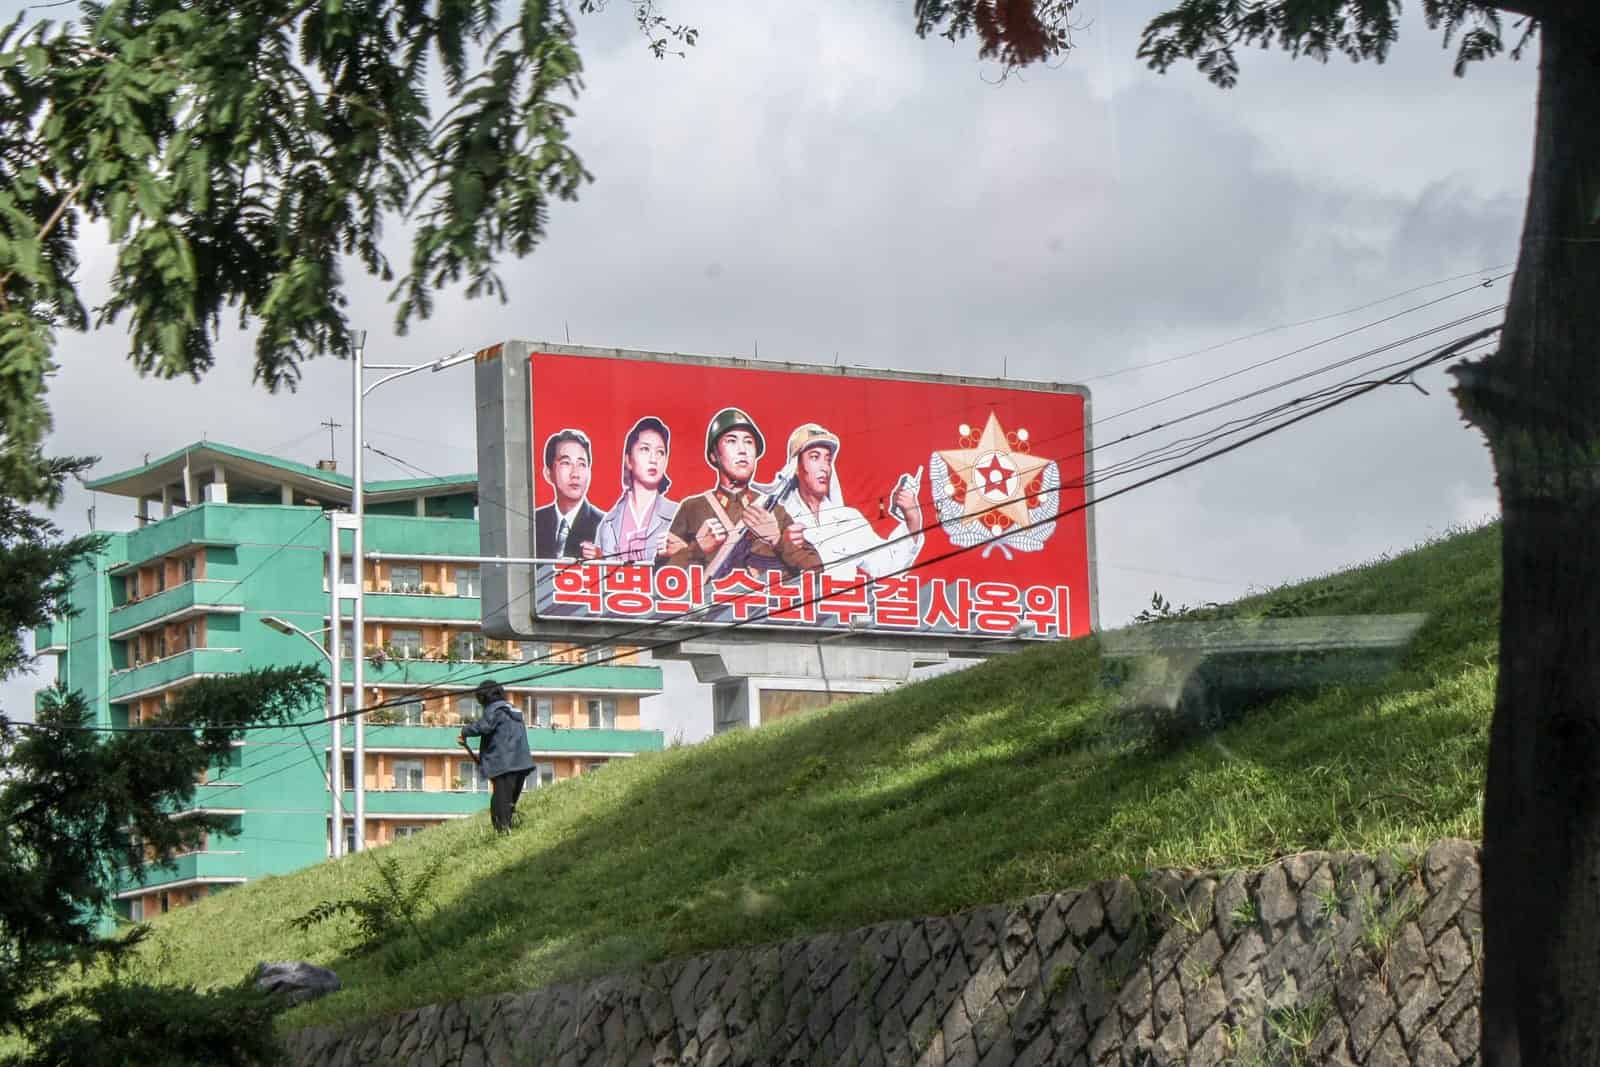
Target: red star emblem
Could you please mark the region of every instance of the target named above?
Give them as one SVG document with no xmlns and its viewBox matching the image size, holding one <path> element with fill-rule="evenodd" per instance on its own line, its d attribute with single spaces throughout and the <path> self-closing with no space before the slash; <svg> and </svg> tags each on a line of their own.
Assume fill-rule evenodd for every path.
<svg viewBox="0 0 1600 1067">
<path fill-rule="evenodd" d="M 1002 465 L 997 455 L 991 457 L 987 464 L 977 468 L 977 472 L 984 476 L 985 484 L 985 490 L 995 489 L 1003 492 L 1007 483 L 1009 472 L 1007 468 Z"/>
</svg>

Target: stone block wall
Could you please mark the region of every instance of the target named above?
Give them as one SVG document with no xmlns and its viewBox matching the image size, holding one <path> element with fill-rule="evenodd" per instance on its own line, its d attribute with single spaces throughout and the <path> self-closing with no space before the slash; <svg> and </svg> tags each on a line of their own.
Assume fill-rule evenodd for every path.
<svg viewBox="0 0 1600 1067">
<path fill-rule="evenodd" d="M 958 914 L 882 924 L 747 950 L 715 952 L 630 973 L 517 994 L 432 1006 L 347 1029 L 309 1028 L 287 1038 L 291 1061 L 309 1067 L 382 1063 L 436 1065 L 524 1064 L 603 1065 L 846 1064 L 968 1065 L 1303 1064 L 1438 1067 L 1478 1062 L 1481 931 L 1478 849 L 1467 841 L 1444 841 L 1420 855 L 1373 857 L 1348 853 L 1309 853 L 1286 857 L 1260 870 L 1203 874 L 1163 871 Z"/>
</svg>

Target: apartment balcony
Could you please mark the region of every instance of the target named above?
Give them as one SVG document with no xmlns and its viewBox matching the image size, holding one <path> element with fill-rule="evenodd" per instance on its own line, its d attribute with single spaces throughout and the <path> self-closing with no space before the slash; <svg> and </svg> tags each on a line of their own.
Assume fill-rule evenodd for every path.
<svg viewBox="0 0 1600 1067">
<path fill-rule="evenodd" d="M 531 748 L 538 755 L 588 754 L 601 755 L 624 755 L 661 750 L 664 746 L 662 730 L 563 728 L 530 728 L 528 734 Z M 461 751 L 456 741 L 460 726 L 386 725 L 368 724 L 364 742 L 369 751 L 432 752 L 455 754 Z"/>
<path fill-rule="evenodd" d="M 128 534 L 128 561 L 110 567 L 111 575 L 126 573 L 152 560 L 191 546 L 235 547 L 241 540 L 249 539 L 251 512 L 246 506 L 219 504 L 197 504 Z"/>
<path fill-rule="evenodd" d="M 179 621 L 192 616 L 217 613 L 238 614 L 244 611 L 243 605 L 237 603 L 225 604 L 222 600 L 238 588 L 235 582 L 202 579 L 183 583 L 148 597 L 112 608 L 108 616 L 108 636 L 114 640 L 124 638 L 149 626 Z"/>
<path fill-rule="evenodd" d="M 68 646 L 67 627 L 67 620 L 54 620 L 34 629 L 35 651 L 37 655 L 58 654 L 65 652 Z"/>
<path fill-rule="evenodd" d="M 107 685 L 107 699 L 113 703 L 124 702 L 153 691 L 157 691 L 188 677 L 217 675 L 237 672 L 245 666 L 240 649 L 220 648 L 199 648 L 188 650 L 134 667 L 112 672 Z"/>
<path fill-rule="evenodd" d="M 170 867 L 154 864 L 146 864 L 139 876 L 135 878 L 130 872 L 124 871 L 118 881 L 118 891 L 125 893 L 137 890 L 148 890 L 166 884 L 206 878 L 225 879 L 239 879 L 242 850 L 209 850 L 181 855 L 173 858 Z"/>
<path fill-rule="evenodd" d="M 368 788 L 365 793 L 366 811 L 368 818 L 385 816 L 462 815 L 474 814 L 487 808 L 489 792 L 472 792 L 449 790 L 401 790 Z M 350 801 L 346 799 L 346 816 L 351 814 Z"/>
<path fill-rule="evenodd" d="M 663 688 L 661 668 L 655 666 L 581 665 L 512 661 L 436 661 L 403 658 L 385 660 L 378 664 L 368 658 L 364 673 L 364 685 L 378 687 L 441 686 L 447 689 L 470 690 L 486 677 L 498 680 L 512 690 L 551 692 L 591 692 L 612 695 L 656 695 Z M 342 680 L 352 682 L 352 665 L 347 659 L 342 666 Z"/>
<path fill-rule="evenodd" d="M 470 623 L 475 627 L 481 622 L 481 604 L 479 598 L 433 593 L 368 592 L 364 598 L 364 610 L 368 622 L 387 619 L 404 620 L 416 619 L 420 620 Z"/>
</svg>

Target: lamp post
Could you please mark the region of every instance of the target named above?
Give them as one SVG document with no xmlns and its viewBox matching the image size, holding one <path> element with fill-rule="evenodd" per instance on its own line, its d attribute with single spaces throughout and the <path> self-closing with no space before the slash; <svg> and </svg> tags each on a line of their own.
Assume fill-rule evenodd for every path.
<svg viewBox="0 0 1600 1067">
<path fill-rule="evenodd" d="M 337 581 L 339 566 L 337 523 L 329 522 L 332 528 L 333 550 L 330 557 L 331 578 L 335 609 L 328 628 L 316 633 L 329 632 L 331 648 L 324 648 L 313 634 L 277 616 L 263 616 L 261 621 L 270 629 L 286 635 L 298 635 L 311 644 L 329 663 L 329 715 L 331 739 L 329 783 L 332 796 L 330 850 L 332 857 L 337 858 L 344 854 L 343 813 L 343 762 L 341 705 L 342 681 L 339 675 L 340 643 Z"/>
<path fill-rule="evenodd" d="M 354 826 L 354 844 L 357 851 L 365 850 L 364 727 L 364 579 L 364 404 L 366 396 L 387 383 L 424 370 L 437 372 L 475 359 L 474 353 L 457 352 L 428 363 L 414 365 L 368 364 L 364 361 L 366 331 L 359 330 L 354 333 L 356 343 L 352 358 L 352 451 L 353 575 L 354 591 L 352 617 L 352 673 L 354 744 L 353 758 Z M 379 370 L 392 372 L 369 385 L 365 384 L 363 371 Z"/>
</svg>

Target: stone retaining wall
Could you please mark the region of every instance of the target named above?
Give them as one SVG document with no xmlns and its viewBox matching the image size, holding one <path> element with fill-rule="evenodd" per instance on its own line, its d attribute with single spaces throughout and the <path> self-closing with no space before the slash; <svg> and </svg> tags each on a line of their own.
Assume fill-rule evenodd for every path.
<svg viewBox="0 0 1600 1067">
<path fill-rule="evenodd" d="M 1478 1062 L 1481 932 L 1478 849 L 1466 841 L 1445 841 L 1418 857 L 1309 853 L 1284 858 L 1258 871 L 1205 874 L 1163 871 L 956 915 L 884 924 L 749 950 L 717 952 L 626 974 L 528 992 L 425 1008 L 350 1029 L 310 1028 L 287 1038 L 292 1061 L 310 1067 L 356 1064 L 478 1065 L 964 1064 L 1309 1064 L 1435 1067 Z"/>
</svg>

